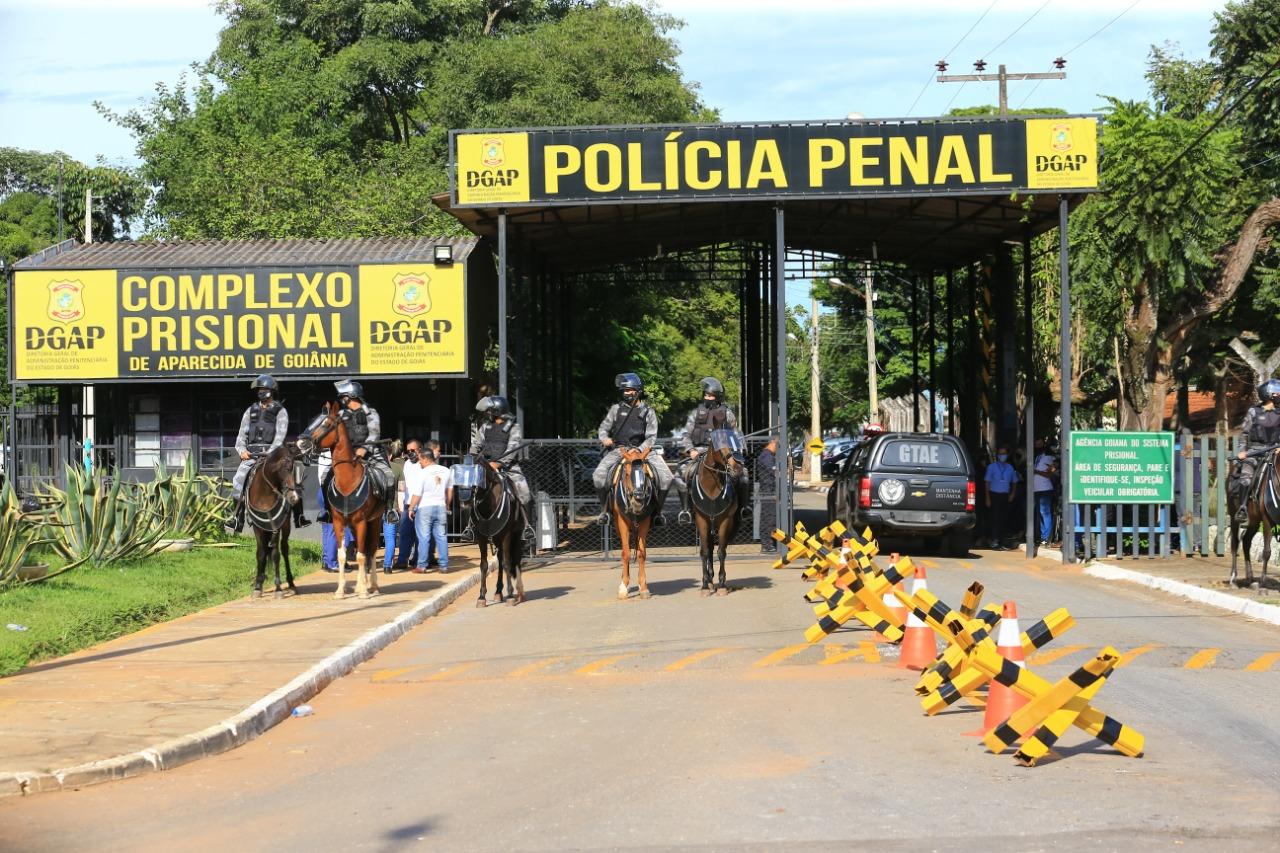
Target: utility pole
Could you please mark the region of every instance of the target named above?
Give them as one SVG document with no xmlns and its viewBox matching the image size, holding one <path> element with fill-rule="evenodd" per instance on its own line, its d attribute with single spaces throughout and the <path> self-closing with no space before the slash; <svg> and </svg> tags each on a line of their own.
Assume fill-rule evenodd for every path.
<svg viewBox="0 0 1280 853">
<path fill-rule="evenodd" d="M 811 437 L 818 440 L 821 436 L 820 415 L 820 371 L 818 303 L 811 283 L 811 401 Z M 810 485 L 817 485 L 821 480 L 821 452 L 811 453 L 810 464 Z"/>
<path fill-rule="evenodd" d="M 1066 75 L 1062 69 L 1067 61 L 1059 56 L 1053 63 L 1058 70 L 1054 72 L 1023 73 L 1008 73 L 1004 64 L 998 65 L 998 72 L 994 74 L 982 73 L 986 66 L 985 60 L 979 59 L 974 64 L 974 68 L 980 73 L 960 75 L 948 75 L 944 73 L 948 67 L 944 59 L 935 64 L 939 72 L 936 80 L 940 82 L 999 82 L 999 116 L 1008 117 L 1007 81 L 1011 80 L 1020 81 L 1031 80 L 1064 79 Z"/>
<path fill-rule="evenodd" d="M 868 423 L 879 423 L 878 402 L 878 375 L 875 344 L 873 311 L 874 305 L 872 262 L 878 260 L 877 245 L 872 243 L 872 261 L 865 264 L 864 287 L 868 374 L 869 386 L 869 408 Z"/>
<path fill-rule="evenodd" d="M 84 242 L 88 244 L 93 242 L 92 233 L 92 206 L 93 198 L 91 188 L 86 187 L 85 200 Z"/>
<path fill-rule="evenodd" d="M 64 239 L 64 215 L 63 192 L 63 182 L 64 170 L 63 157 L 59 154 L 58 167 L 57 202 L 58 232 L 58 242 L 61 243 Z"/>
</svg>

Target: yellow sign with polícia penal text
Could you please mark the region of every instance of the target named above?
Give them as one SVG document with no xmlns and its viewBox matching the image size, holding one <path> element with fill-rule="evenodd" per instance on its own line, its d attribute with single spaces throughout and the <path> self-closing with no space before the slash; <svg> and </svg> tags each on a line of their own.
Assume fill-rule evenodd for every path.
<svg viewBox="0 0 1280 853">
<path fill-rule="evenodd" d="M 20 270 L 14 274 L 10 363 L 15 382 L 78 382 L 140 378 L 167 380 L 271 373 L 282 376 L 329 375 L 464 375 L 467 369 L 464 264 L 437 265 L 430 261 L 364 266 L 101 270 Z"/>
</svg>

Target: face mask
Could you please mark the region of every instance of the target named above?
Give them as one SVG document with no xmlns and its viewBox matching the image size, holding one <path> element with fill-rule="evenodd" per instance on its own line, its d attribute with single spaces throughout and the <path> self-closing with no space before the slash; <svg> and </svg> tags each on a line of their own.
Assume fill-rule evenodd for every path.
<svg viewBox="0 0 1280 853">
<path fill-rule="evenodd" d="M 406 452 L 406 458 L 410 461 L 416 461 L 418 458 L 418 453 L 411 450 Z"/>
<path fill-rule="evenodd" d="M 258 400 L 263 401 L 269 400 L 271 396 L 271 392 L 267 389 L 257 389 L 257 396 Z"/>
<path fill-rule="evenodd" d="M 997 456 L 999 462 L 1006 462 L 1008 459 L 1008 453 L 1002 453 Z"/>
</svg>

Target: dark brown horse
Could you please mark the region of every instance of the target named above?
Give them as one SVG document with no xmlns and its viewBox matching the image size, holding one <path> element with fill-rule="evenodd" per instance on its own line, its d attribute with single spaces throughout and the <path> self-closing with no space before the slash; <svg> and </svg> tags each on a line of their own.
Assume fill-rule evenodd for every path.
<svg viewBox="0 0 1280 853">
<path fill-rule="evenodd" d="M 614 481 L 611 492 L 610 511 L 621 542 L 622 576 L 617 597 L 624 600 L 629 597 L 630 585 L 631 541 L 634 534 L 638 559 L 638 586 L 640 599 L 650 598 L 646 575 L 647 537 L 658 509 L 654 474 L 647 462 L 649 451 L 636 448 L 625 448 L 620 450 L 621 458 L 613 473 Z"/>
<path fill-rule="evenodd" d="M 1277 466 L 1280 461 L 1280 450 L 1270 450 L 1258 466 L 1256 476 L 1258 480 L 1250 495 L 1245 495 L 1247 516 L 1243 538 L 1245 577 L 1243 581 L 1237 582 L 1237 561 L 1241 537 L 1238 523 L 1235 519 L 1241 499 L 1234 489 L 1228 489 L 1228 518 L 1230 519 L 1232 564 L 1228 583 L 1232 585 L 1251 586 L 1254 582 L 1251 555 L 1252 540 L 1260 527 L 1263 535 L 1262 570 L 1258 586 L 1260 593 L 1267 585 L 1266 571 L 1271 552 L 1273 528 L 1280 524 L 1280 470 Z"/>
<path fill-rule="evenodd" d="M 690 502 L 698 532 L 703 571 L 701 593 L 704 597 L 713 593 L 720 596 L 728 594 L 725 565 L 727 547 L 738 527 L 743 497 L 739 492 L 737 485 L 742 466 L 736 457 L 741 441 L 731 431 L 717 430 L 712 433 L 711 446 L 696 459 L 689 487 Z M 718 547 L 719 569 L 718 583 L 713 582 L 713 547 Z"/>
<path fill-rule="evenodd" d="M 284 597 L 280 581 L 280 561 L 283 556 L 288 589 L 297 594 L 289 562 L 288 547 L 292 510 L 301 498 L 294 474 L 298 453 L 294 444 L 283 444 L 258 460 L 248 474 L 245 489 L 245 515 L 255 534 L 257 545 L 257 568 L 253 591 L 253 598 L 261 597 L 268 559 L 273 563 L 275 579 L 274 597 L 278 599 Z"/>
<path fill-rule="evenodd" d="M 507 582 L 506 603 L 513 606 L 525 601 L 521 566 L 523 551 L 522 533 L 526 525 L 525 512 L 510 481 L 501 471 L 500 464 L 479 455 L 471 463 L 455 466 L 455 499 L 466 509 L 479 549 L 481 581 L 477 607 L 487 607 L 487 581 L 490 568 L 488 552 L 492 546 L 497 560 L 497 576 L 495 584 L 496 604 L 504 601 L 504 574 Z"/>
<path fill-rule="evenodd" d="M 336 541 L 342 544 L 348 526 L 353 531 L 356 548 L 357 578 L 355 589 L 357 597 L 362 599 L 381 594 L 377 582 L 377 564 L 375 557 L 385 507 L 383 498 L 363 460 L 356 455 L 350 441 L 337 403 L 326 403 L 322 412 L 298 440 L 298 447 L 306 453 L 313 448 L 331 451 L 332 461 L 331 472 L 325 492 Z M 346 595 L 345 580 L 346 561 L 340 557 L 338 561 L 338 580 L 334 598 L 341 600 Z"/>
</svg>

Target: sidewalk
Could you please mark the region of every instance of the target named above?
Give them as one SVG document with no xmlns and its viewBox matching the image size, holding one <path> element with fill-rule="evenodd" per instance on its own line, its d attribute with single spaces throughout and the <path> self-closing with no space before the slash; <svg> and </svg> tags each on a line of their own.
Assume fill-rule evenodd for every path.
<svg viewBox="0 0 1280 853">
<path fill-rule="evenodd" d="M 351 595 L 341 602 L 332 598 L 337 575 L 318 571 L 297 579 L 300 595 L 281 600 L 244 598 L 168 622 L 68 656 L 32 666 L 0 682 L 0 797 L 76 787 L 165 769 L 242 744 L 279 722 L 295 708 L 477 583 L 478 558 L 473 547 L 452 551 L 450 574 L 379 573 L 380 596 L 362 601 Z M 250 585 L 252 567 L 246 563 L 246 591 Z M 354 589 L 353 572 L 347 573 L 348 590 Z"/>
</svg>

